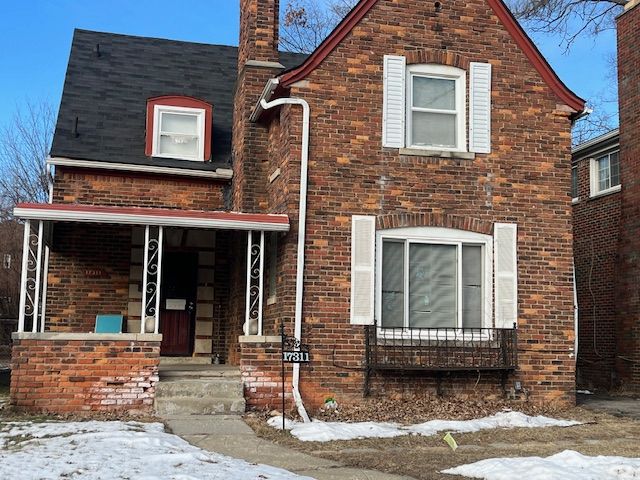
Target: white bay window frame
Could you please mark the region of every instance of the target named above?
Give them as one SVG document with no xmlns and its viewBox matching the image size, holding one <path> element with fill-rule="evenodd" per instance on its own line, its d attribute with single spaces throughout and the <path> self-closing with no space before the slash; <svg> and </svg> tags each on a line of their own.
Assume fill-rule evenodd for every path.
<svg viewBox="0 0 640 480">
<path fill-rule="evenodd" d="M 406 228 L 380 230 L 376 232 L 376 279 L 375 312 L 379 335 L 383 336 L 406 335 L 409 331 L 409 250 L 411 244 L 422 244 L 453 245 L 457 246 L 457 271 L 456 325 L 451 327 L 458 329 L 462 332 L 462 261 L 462 245 L 478 245 L 482 247 L 482 303 L 481 324 L 479 328 L 493 328 L 493 236 L 466 231 L 436 227 L 413 227 Z M 382 327 L 382 264 L 383 244 L 385 240 L 404 242 L 404 327 L 387 330 Z M 438 338 L 445 338 L 445 331 L 430 330 L 419 334 L 425 336 L 434 335 Z M 473 338 L 479 338 L 476 332 Z"/>
<path fill-rule="evenodd" d="M 152 150 L 152 156 L 156 157 L 177 159 L 195 161 L 204 161 L 205 127 L 205 110 L 200 108 L 184 107 L 165 105 L 154 105 L 154 112 L 153 133 Z M 198 144 L 198 150 L 195 156 L 160 153 L 160 140 L 162 135 L 173 135 L 177 136 L 184 135 L 179 133 L 164 131 L 162 129 L 162 116 L 166 113 L 196 117 L 197 122 L 196 133 Z"/>
<path fill-rule="evenodd" d="M 428 64 L 407 65 L 406 90 L 406 147 L 410 149 L 439 151 L 462 152 L 467 152 L 466 125 L 466 72 L 458 68 L 444 65 Z M 456 130 L 454 134 L 456 145 L 452 147 L 437 145 L 414 144 L 412 137 L 413 125 L 413 112 L 421 112 L 448 115 L 455 115 L 456 119 L 454 123 Z M 455 89 L 454 95 L 455 101 L 455 110 L 449 110 L 415 107 L 413 105 L 413 96 L 414 84 L 412 80 L 416 77 L 421 77 L 454 81 Z"/>
</svg>

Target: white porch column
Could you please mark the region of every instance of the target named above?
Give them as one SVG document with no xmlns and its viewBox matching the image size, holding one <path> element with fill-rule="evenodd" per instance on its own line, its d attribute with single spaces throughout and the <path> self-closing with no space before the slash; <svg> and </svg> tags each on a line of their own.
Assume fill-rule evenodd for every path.
<svg viewBox="0 0 640 480">
<path fill-rule="evenodd" d="M 26 220 L 24 225 L 23 240 L 23 246 L 21 270 L 20 293 L 18 328 L 18 332 L 24 332 L 25 318 L 25 310 L 27 291 L 27 269 L 29 253 L 30 220 Z"/>
<path fill-rule="evenodd" d="M 24 332 L 27 319 L 31 319 L 31 331 L 35 333 L 39 331 L 38 322 L 40 302 L 45 300 L 40 297 L 42 276 L 42 255 L 45 242 L 44 235 L 44 220 L 38 220 L 38 227 L 36 231 L 32 230 L 31 220 L 26 220 L 24 226 L 23 249 L 23 254 L 21 268 L 20 293 L 18 324 L 18 332 Z M 40 330 L 44 330 L 44 323 L 41 323 Z"/>
<path fill-rule="evenodd" d="M 154 332 L 159 333 L 160 305 L 161 270 L 162 262 L 163 238 L 163 226 L 153 228 L 148 225 L 145 228 L 144 254 L 143 267 L 142 290 L 141 319 L 140 333 L 146 333 L 146 319 L 150 316 L 154 318 Z"/>
<path fill-rule="evenodd" d="M 263 297 L 263 274 L 264 260 L 263 256 L 264 246 L 264 232 L 260 231 L 260 236 L 259 243 L 254 243 L 254 238 L 253 231 L 248 231 L 247 244 L 247 262 L 246 285 L 245 314 L 245 321 L 243 329 L 245 335 L 262 335 Z"/>
</svg>

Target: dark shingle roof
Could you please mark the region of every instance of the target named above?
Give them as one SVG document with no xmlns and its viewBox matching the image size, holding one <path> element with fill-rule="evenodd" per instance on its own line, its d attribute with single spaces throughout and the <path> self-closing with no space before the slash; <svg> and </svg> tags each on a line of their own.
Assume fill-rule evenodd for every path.
<svg viewBox="0 0 640 480">
<path fill-rule="evenodd" d="M 145 157 L 145 132 L 146 102 L 148 98 L 166 95 L 180 95 L 196 97 L 213 104 L 212 162 L 189 162 L 189 168 L 210 170 L 231 164 L 231 152 L 233 98 L 237 73 L 237 47 L 194 43 L 80 30 L 75 30 L 57 123 L 50 156 L 124 163 L 185 167 L 185 161 Z M 282 53 L 280 61 L 286 68 L 304 61 L 305 55 Z M 73 131 L 76 118 L 78 123 L 76 136 Z"/>
</svg>

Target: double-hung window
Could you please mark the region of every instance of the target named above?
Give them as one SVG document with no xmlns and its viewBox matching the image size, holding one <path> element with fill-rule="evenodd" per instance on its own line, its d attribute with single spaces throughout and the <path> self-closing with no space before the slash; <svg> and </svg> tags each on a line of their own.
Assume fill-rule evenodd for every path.
<svg viewBox="0 0 640 480">
<path fill-rule="evenodd" d="M 491 326 L 491 261 L 491 236 L 438 228 L 413 228 L 382 231 L 378 233 L 378 313 L 379 325 L 383 328 L 477 328 Z"/>
<path fill-rule="evenodd" d="M 466 149 L 465 124 L 465 71 L 456 68 L 439 65 L 410 65 L 407 70 L 407 83 L 408 87 L 407 104 L 407 147 L 462 151 Z"/>
<path fill-rule="evenodd" d="M 615 151 L 598 157 L 592 160 L 591 165 L 591 196 L 612 192 L 619 190 L 620 186 L 619 152 Z"/>
<path fill-rule="evenodd" d="M 153 156 L 183 159 L 188 160 L 204 160 L 205 109 L 155 105 L 154 120 Z"/>
</svg>

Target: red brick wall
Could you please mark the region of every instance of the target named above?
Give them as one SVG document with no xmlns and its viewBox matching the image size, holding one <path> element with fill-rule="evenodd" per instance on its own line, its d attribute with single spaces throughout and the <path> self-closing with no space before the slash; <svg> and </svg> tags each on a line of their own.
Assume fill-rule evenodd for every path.
<svg viewBox="0 0 640 480">
<path fill-rule="evenodd" d="M 243 382 L 246 402 L 249 409 L 275 409 L 282 410 L 282 390 L 281 347 L 280 342 L 267 343 L 239 343 L 240 357 L 240 366 Z M 286 364 L 285 369 L 285 409 L 293 408 L 293 400 L 291 392 L 292 364 Z"/>
<path fill-rule="evenodd" d="M 445 3 L 437 14 L 432 3 L 416 1 L 378 3 L 311 75 L 291 88 L 291 96 L 305 98 L 311 105 L 311 125 L 303 340 L 313 346 L 314 362 L 302 376 L 301 393 L 313 402 L 327 395 L 356 396 L 362 393 L 362 374 L 359 370 L 364 356 L 361 328 L 349 325 L 351 215 L 358 214 L 381 216 L 410 213 L 443 215 L 448 214 L 469 218 L 473 224 L 518 223 L 520 369 L 516 375 L 535 401 L 574 401 L 572 250 L 570 190 L 570 124 L 566 109 L 538 74 L 484 1 Z M 420 50 L 427 57 L 466 65 L 468 61 L 492 62 L 492 154 L 476 154 L 474 161 L 402 155 L 395 149 L 381 148 L 383 54 L 408 54 Z M 280 167 L 282 175 L 269 186 L 266 174 L 254 190 L 266 189 L 267 211 L 286 211 L 292 220 L 292 231 L 283 238 L 282 283 L 291 296 L 294 276 L 301 117 L 299 106 L 280 109 L 279 128 L 275 122 L 261 131 L 247 130 L 248 138 L 260 145 L 268 134 L 272 153 L 260 167 L 270 174 Z M 282 319 L 291 324 L 292 298 L 286 298 L 281 305 Z"/>
<path fill-rule="evenodd" d="M 577 381 L 578 387 L 587 389 L 600 388 L 608 389 L 615 385 L 616 325 L 617 294 L 615 285 L 617 276 L 616 270 L 620 216 L 620 192 L 603 196 L 590 198 L 590 158 L 579 159 L 575 164 L 578 170 L 578 202 L 573 205 L 574 252 L 579 314 L 579 339 L 577 363 Z"/>
<path fill-rule="evenodd" d="M 638 31 L 640 31 L 640 8 L 637 3 L 617 19 L 618 39 L 618 63 L 620 142 L 621 147 L 620 166 L 622 189 L 621 199 L 620 258 L 617 287 L 619 304 L 618 347 L 619 354 L 618 369 L 624 384 L 637 390 L 640 386 L 640 290 L 637 285 L 640 274 L 640 137 L 638 133 L 640 128 L 640 50 L 638 43 Z"/>
<path fill-rule="evenodd" d="M 11 404 L 24 410 L 56 413 L 113 411 L 139 413 L 152 413 L 155 388 L 158 378 L 158 370 L 160 342 L 132 340 L 66 340 L 44 339 L 15 339 L 12 353 Z"/>
<path fill-rule="evenodd" d="M 71 203 L 97 205 L 155 207 L 206 210 L 225 210 L 224 191 L 226 183 L 216 180 L 179 177 L 164 175 L 146 175 L 129 172 L 108 172 L 97 170 L 57 167 L 55 180 L 54 203 Z"/>
<path fill-rule="evenodd" d="M 54 226 L 53 244 L 50 256 L 47 297 L 46 322 L 46 329 L 53 331 L 90 332 L 94 331 L 96 314 L 107 313 L 127 315 L 127 310 L 131 245 L 131 226 L 60 223 Z"/>
</svg>

